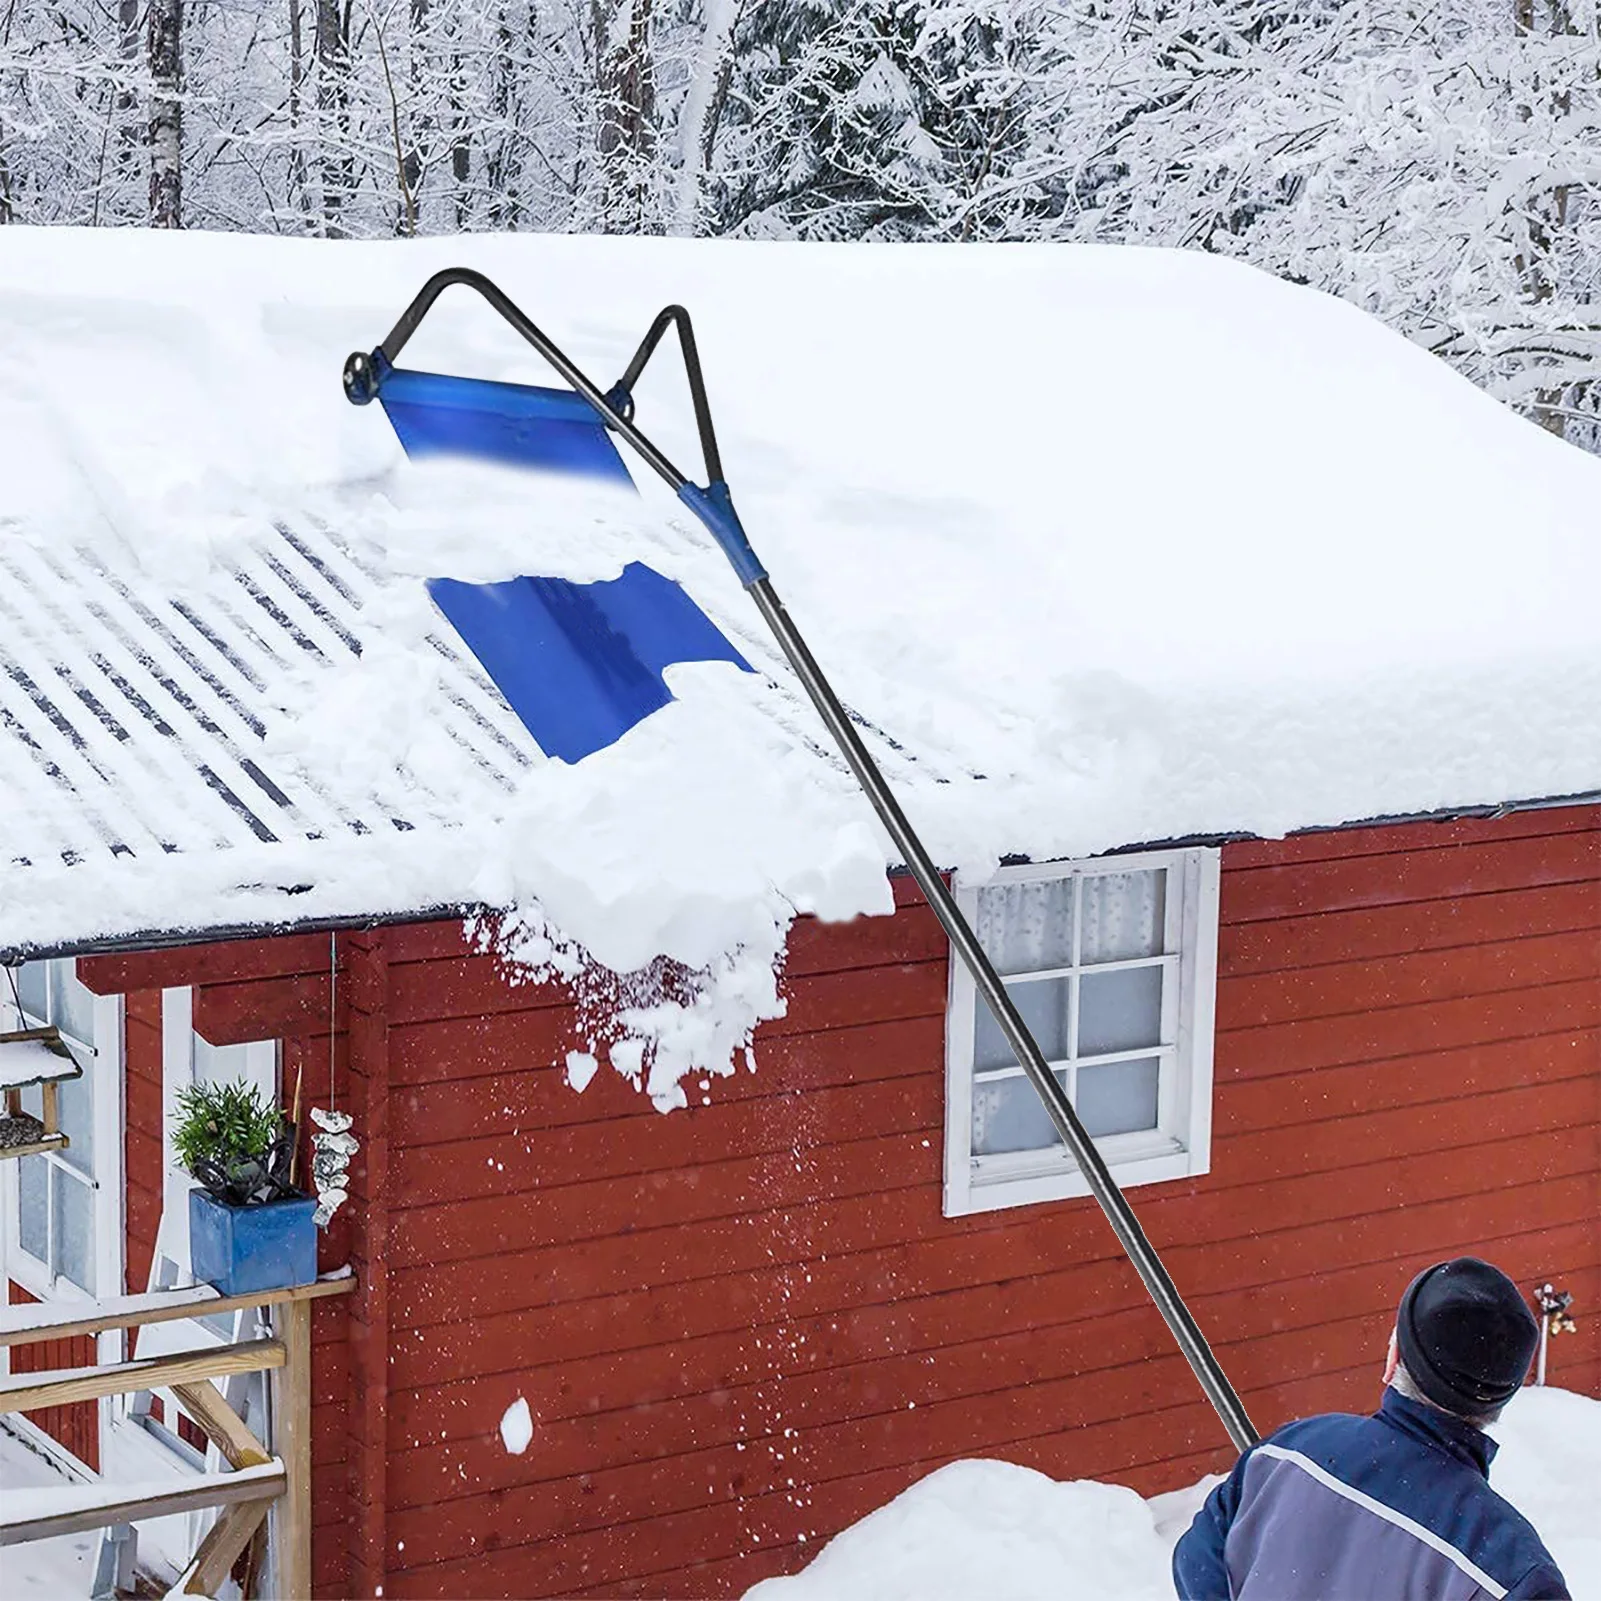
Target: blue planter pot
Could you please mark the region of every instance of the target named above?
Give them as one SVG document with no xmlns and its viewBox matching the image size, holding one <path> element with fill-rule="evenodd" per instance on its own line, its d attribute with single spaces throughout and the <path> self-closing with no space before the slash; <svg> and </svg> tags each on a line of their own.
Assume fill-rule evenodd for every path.
<svg viewBox="0 0 1601 1601">
<path fill-rule="evenodd" d="M 297 1197 L 241 1208 L 217 1201 L 201 1189 L 193 1189 L 189 1194 L 191 1268 L 195 1279 L 212 1284 L 224 1296 L 307 1284 L 316 1278 L 315 1198 Z"/>
</svg>

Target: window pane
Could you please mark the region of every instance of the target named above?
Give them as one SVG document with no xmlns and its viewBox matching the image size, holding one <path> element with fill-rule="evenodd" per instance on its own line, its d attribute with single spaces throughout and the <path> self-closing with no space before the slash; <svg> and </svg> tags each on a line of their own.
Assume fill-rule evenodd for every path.
<svg viewBox="0 0 1601 1601">
<path fill-rule="evenodd" d="M 978 892 L 977 934 L 988 956 L 1002 974 L 1066 967 L 1071 964 L 1073 888 L 1072 879 L 994 885 Z"/>
<path fill-rule="evenodd" d="M 1158 965 L 1098 973 L 1086 972 L 1081 979 L 1080 999 L 1079 1054 L 1083 1056 L 1160 1044 L 1163 969 Z"/>
<path fill-rule="evenodd" d="M 1163 954 L 1166 870 L 1149 870 L 1139 872 L 1085 876 L 1083 889 L 1081 961 L 1086 965 Z"/>
<path fill-rule="evenodd" d="M 23 1010 L 31 1015 L 33 1019 L 42 1022 L 49 1020 L 48 990 L 48 962 L 32 962 L 24 964 L 14 971 L 17 987 Z"/>
<path fill-rule="evenodd" d="M 92 1293 L 94 1288 L 92 1272 L 93 1194 L 91 1187 L 61 1167 L 53 1167 L 50 1173 L 54 1189 L 55 1256 L 51 1266 L 55 1272 Z"/>
<path fill-rule="evenodd" d="M 1026 1077 L 1015 1077 L 974 1084 L 972 1150 L 974 1155 L 992 1155 L 1018 1151 L 1047 1150 L 1061 1143 L 1036 1090 Z"/>
<path fill-rule="evenodd" d="M 1136 1060 L 1079 1067 L 1075 1108 L 1090 1135 L 1095 1138 L 1157 1127 L 1159 1061 L 1155 1057 Z"/>
<path fill-rule="evenodd" d="M 19 1242 L 23 1250 L 41 1262 L 49 1263 L 49 1236 L 48 1199 L 49 1165 L 41 1155 L 19 1158 Z"/>
<path fill-rule="evenodd" d="M 196 1083 L 213 1083 L 234 1082 L 246 1075 L 249 1049 L 246 1045 L 215 1046 L 195 1032 L 192 1037 L 193 1078 Z"/>
<path fill-rule="evenodd" d="M 64 1034 L 90 1045 L 94 1045 L 94 1009 L 95 997 L 74 975 L 75 962 L 70 958 L 53 962 L 54 974 L 54 1008 L 50 1018 Z"/>
<path fill-rule="evenodd" d="M 1007 990 L 1048 1061 L 1065 1060 L 1068 1055 L 1068 1012 L 1070 996 L 1070 980 L 1062 978 L 1006 985 Z M 975 1026 L 974 1067 L 979 1070 L 1015 1065 L 1017 1058 L 981 994 L 975 997 Z"/>
<path fill-rule="evenodd" d="M 59 1088 L 60 1130 L 68 1136 L 70 1146 L 59 1153 L 61 1158 L 86 1173 L 92 1174 L 94 1153 L 93 1106 L 93 1077 L 92 1064 L 86 1064 L 81 1076 L 60 1081 Z"/>
</svg>

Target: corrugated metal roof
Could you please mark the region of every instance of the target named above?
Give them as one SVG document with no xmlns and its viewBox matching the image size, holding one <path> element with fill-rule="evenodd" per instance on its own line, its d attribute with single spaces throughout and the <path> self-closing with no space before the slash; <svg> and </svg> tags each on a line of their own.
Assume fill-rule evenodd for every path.
<svg viewBox="0 0 1601 1601">
<path fill-rule="evenodd" d="M 337 682 L 382 630 L 395 587 L 421 581 L 393 570 L 383 550 L 319 520 L 305 519 L 224 543 L 187 582 L 148 569 L 119 535 L 89 547 L 51 547 L 0 528 L 0 891 L 0 956 L 91 948 L 208 932 L 365 922 L 473 904 L 473 871 L 456 862 L 426 874 L 427 891 L 386 887 L 390 866 L 439 854 L 441 840 L 466 820 L 496 813 L 528 772 L 547 759 L 442 616 L 406 649 L 429 656 L 431 743 L 419 760 L 397 738 L 383 771 L 342 772 L 337 761 L 284 747 L 283 687 L 302 672 L 313 686 Z M 765 705 L 791 740 L 824 758 L 773 645 L 758 629 L 720 621 L 766 682 Z M 938 782 L 938 763 L 916 760 L 875 729 L 865 731 L 892 776 L 914 767 Z M 102 920 L 94 897 L 114 892 L 116 908 Z M 191 901 L 171 884 L 203 886 Z M 37 915 L 17 904 L 23 885 Z"/>
<path fill-rule="evenodd" d="M 297 658 L 330 659 L 362 653 L 354 624 L 386 579 L 380 565 L 325 526 L 272 527 L 231 555 L 199 589 L 169 595 L 131 560 L 116 564 L 103 550 L 47 550 L 17 539 L 0 541 L 0 785 L 12 799 L 4 846 L 12 863 L 219 849 L 245 841 L 328 840 L 451 820 L 476 790 L 510 792 L 519 772 L 544 759 L 490 682 L 443 624 L 425 642 L 440 660 L 454 717 L 446 731 L 463 758 L 454 772 L 417 772 L 398 765 L 394 785 L 354 796 L 270 752 L 262 694 Z"/>
</svg>

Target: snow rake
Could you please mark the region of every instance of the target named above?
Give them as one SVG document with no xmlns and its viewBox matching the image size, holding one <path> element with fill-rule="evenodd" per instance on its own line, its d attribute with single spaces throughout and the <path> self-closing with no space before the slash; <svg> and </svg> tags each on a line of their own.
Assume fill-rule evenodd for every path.
<svg viewBox="0 0 1601 1601">
<path fill-rule="evenodd" d="M 741 525 L 725 480 L 689 313 L 670 305 L 657 316 L 618 382 L 604 392 L 487 277 L 471 269 L 453 268 L 430 277 L 379 347 L 349 356 L 342 376 L 351 403 L 382 402 L 408 454 L 449 453 L 612 479 L 628 476 L 611 436 L 623 440 L 691 510 L 720 547 L 782 650 L 968 972 L 1236 1448 L 1243 1451 L 1259 1438 L 1244 1407 L 955 899 L 779 597 Z M 569 389 L 547 390 L 401 370 L 394 362 L 440 294 L 454 284 L 474 289 L 556 371 Z M 635 424 L 634 387 L 668 330 L 676 331 L 687 376 L 707 482 L 692 482 Z M 524 658 L 549 624 L 550 607 L 539 598 L 524 608 L 514 604 L 492 619 L 495 638 L 485 646 L 503 658 L 519 654 L 506 638 L 526 622 Z M 543 745 L 538 707 L 527 716 L 514 697 L 533 676 L 524 667 L 502 691 Z M 691 619 L 684 628 L 692 647 L 745 665 L 729 645 L 723 653 Z M 722 637 L 680 590 L 681 599 L 718 640 Z M 592 619 L 576 625 L 589 640 Z M 457 626 L 477 654 L 472 632 Z M 708 659 L 699 653 L 670 660 Z M 513 580 L 539 585 L 557 580 Z"/>
</svg>

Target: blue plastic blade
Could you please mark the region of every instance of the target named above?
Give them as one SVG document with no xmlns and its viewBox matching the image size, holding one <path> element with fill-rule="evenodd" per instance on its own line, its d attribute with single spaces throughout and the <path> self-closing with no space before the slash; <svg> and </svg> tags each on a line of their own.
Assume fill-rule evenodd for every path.
<svg viewBox="0 0 1601 1601">
<path fill-rule="evenodd" d="M 546 754 L 573 763 L 604 747 L 672 699 L 662 672 L 676 662 L 724 660 L 750 671 L 749 665 L 679 585 L 635 561 L 617 579 L 584 585 L 559 578 L 523 576 L 497 583 L 470 583 L 443 576 L 427 580 L 430 595 Z M 395 369 L 384 375 L 378 395 L 409 457 L 447 455 L 594 478 L 632 488 L 632 480 L 598 413 L 577 393 Z"/>
<path fill-rule="evenodd" d="M 378 395 L 408 456 L 450 455 L 533 469 L 596 478 L 632 487 L 632 480 L 598 413 L 576 392 L 393 369 L 385 375 Z"/>
<path fill-rule="evenodd" d="M 572 763 L 610 744 L 672 699 L 661 674 L 676 662 L 724 660 L 750 670 L 743 658 L 676 583 L 635 561 L 615 580 L 583 584 L 552 578 L 520 577 L 499 583 L 472 584 L 445 578 L 428 581 L 430 594 L 546 754 Z"/>
</svg>

